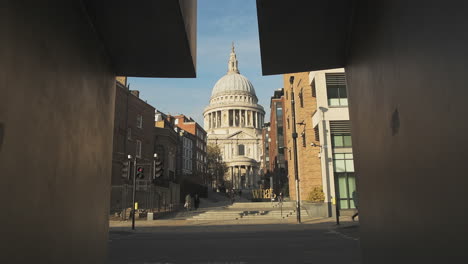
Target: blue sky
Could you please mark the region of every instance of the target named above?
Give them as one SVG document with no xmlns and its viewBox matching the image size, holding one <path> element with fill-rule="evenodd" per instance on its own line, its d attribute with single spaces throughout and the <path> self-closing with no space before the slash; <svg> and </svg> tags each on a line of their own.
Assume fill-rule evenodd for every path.
<svg viewBox="0 0 468 264">
<path fill-rule="evenodd" d="M 226 74 L 228 61 L 231 47 L 231 42 L 234 41 L 241 74 L 247 77 L 253 83 L 260 104 L 264 106 L 268 116 L 264 119 L 269 121 L 269 102 L 274 90 L 282 87 L 282 75 L 262 76 L 261 71 L 260 51 L 256 13 L 256 0 L 198 0 L 197 73 L 197 78 L 183 79 L 159 78 L 129 78 L 131 90 L 140 90 L 140 98 L 146 101 L 160 111 L 170 114 L 184 114 L 192 117 L 203 126 L 203 110 L 208 104 L 212 89 L 217 80 Z"/>
</svg>

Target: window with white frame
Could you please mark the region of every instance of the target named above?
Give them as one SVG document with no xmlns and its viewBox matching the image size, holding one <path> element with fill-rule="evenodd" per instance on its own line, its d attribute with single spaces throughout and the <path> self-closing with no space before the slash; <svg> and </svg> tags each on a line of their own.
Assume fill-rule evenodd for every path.
<svg viewBox="0 0 468 264">
<path fill-rule="evenodd" d="M 347 106 L 348 104 L 345 75 L 344 73 L 326 73 L 326 82 L 328 102 L 329 106 Z"/>
<path fill-rule="evenodd" d="M 137 127 L 141 129 L 142 127 L 142 123 L 143 119 L 142 121 L 142 115 L 137 115 Z"/>
<path fill-rule="evenodd" d="M 136 140 L 136 157 L 141 158 L 142 146 L 141 142 L 140 140 Z"/>
</svg>

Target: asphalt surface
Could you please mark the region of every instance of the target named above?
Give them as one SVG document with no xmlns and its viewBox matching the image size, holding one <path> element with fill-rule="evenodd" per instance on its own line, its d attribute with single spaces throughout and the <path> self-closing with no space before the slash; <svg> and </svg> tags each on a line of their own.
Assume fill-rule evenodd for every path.
<svg viewBox="0 0 468 264">
<path fill-rule="evenodd" d="M 343 229 L 334 227 L 329 223 L 303 224 L 298 225 L 286 223 L 279 224 L 239 225 L 218 225 L 139 226 L 135 232 L 127 227 L 111 227 L 109 238 L 109 263 L 132 263 L 136 264 L 179 263 L 219 264 L 224 263 L 235 264 L 260 263 L 306 263 L 329 264 L 360 263 L 359 241 L 357 228 L 352 226 Z"/>
</svg>

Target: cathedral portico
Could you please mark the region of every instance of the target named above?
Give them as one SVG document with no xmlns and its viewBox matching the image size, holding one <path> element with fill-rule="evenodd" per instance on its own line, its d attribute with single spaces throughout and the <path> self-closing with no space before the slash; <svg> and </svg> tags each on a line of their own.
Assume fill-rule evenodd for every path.
<svg viewBox="0 0 468 264">
<path fill-rule="evenodd" d="M 219 79 L 214 86 L 210 100 L 210 104 L 205 108 L 204 115 L 204 125 L 208 135 L 208 143 L 215 144 L 219 146 L 224 161 L 227 165 L 229 169 L 225 176 L 225 180 L 236 189 L 254 188 L 258 186 L 259 176 L 259 164 L 262 149 L 261 146 L 261 129 L 263 125 L 265 112 L 263 107 L 258 104 L 258 99 L 253 86 L 247 78 L 240 74 L 238 67 L 238 63 L 233 46 L 229 60 L 227 74 Z"/>
</svg>

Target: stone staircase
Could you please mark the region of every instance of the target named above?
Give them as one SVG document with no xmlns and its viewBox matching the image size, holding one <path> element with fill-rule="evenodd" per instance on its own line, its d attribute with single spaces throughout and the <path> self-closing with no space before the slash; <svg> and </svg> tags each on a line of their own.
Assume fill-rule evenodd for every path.
<svg viewBox="0 0 468 264">
<path fill-rule="evenodd" d="M 296 219 L 296 214 L 295 203 L 291 202 L 283 203 L 282 209 L 278 203 L 264 202 L 240 202 L 225 207 L 221 209 L 209 210 L 197 215 L 187 218 L 187 220 L 194 221 L 221 221 L 250 220 L 254 221 L 261 220 L 273 220 Z M 301 210 L 301 218 L 308 218 L 307 210 Z"/>
</svg>

